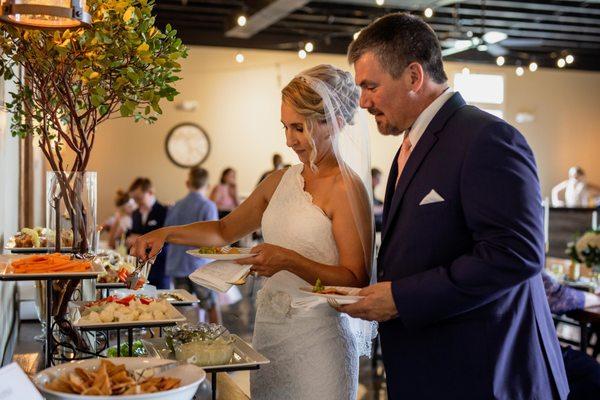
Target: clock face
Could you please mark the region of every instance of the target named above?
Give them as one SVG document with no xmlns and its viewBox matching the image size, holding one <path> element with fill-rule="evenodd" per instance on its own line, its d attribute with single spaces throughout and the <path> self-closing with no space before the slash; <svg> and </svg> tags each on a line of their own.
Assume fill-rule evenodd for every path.
<svg viewBox="0 0 600 400">
<path fill-rule="evenodd" d="M 184 123 L 176 126 L 168 133 L 166 140 L 166 152 L 171 161 L 182 168 L 188 168 L 200 165 L 208 157 L 210 150 L 210 143 L 207 133 L 199 126 L 192 123 Z"/>
</svg>

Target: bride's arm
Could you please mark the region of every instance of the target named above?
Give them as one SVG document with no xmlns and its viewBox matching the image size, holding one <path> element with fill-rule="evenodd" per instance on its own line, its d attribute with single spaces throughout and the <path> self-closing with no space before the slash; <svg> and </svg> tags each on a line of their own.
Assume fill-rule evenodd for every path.
<svg viewBox="0 0 600 400">
<path fill-rule="evenodd" d="M 279 171 L 263 181 L 242 204 L 221 220 L 200 222 L 184 225 L 160 228 L 138 238 L 132 247 L 130 253 L 135 256 L 145 259 L 146 250 L 151 249 L 147 257 L 151 258 L 158 254 L 164 243 L 169 243 L 192 246 L 222 246 L 232 243 L 259 228 L 262 215 L 267 206 L 270 199 L 282 176 L 284 171 Z"/>
<path fill-rule="evenodd" d="M 271 276 L 279 270 L 284 269 L 289 271 L 309 282 L 313 283 L 319 278 L 324 285 L 337 286 L 364 287 L 370 282 L 365 265 L 366 259 L 350 206 L 345 193 L 343 189 L 332 191 L 331 204 L 335 204 L 332 214 L 332 229 L 339 255 L 339 265 L 331 265 L 323 264 L 307 258 L 294 251 L 269 244 L 262 244 L 255 247 L 251 253 L 258 253 L 257 256 L 237 261 L 241 264 L 254 264 L 252 269 L 260 275 Z M 371 210 L 364 210 L 367 214 Z"/>
</svg>

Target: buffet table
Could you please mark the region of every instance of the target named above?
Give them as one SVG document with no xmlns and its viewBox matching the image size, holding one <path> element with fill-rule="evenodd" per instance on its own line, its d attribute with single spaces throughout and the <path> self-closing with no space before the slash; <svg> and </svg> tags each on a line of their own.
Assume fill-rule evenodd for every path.
<svg viewBox="0 0 600 400">
<path fill-rule="evenodd" d="M 22 322 L 19 327 L 18 337 L 13 357 L 13 361 L 17 362 L 27 375 L 31 377 L 44 368 L 44 354 L 42 344 L 31 340 L 31 338 L 39 333 L 41 329 L 41 325 L 36 322 Z M 249 398 L 235 383 L 226 373 L 220 373 L 216 375 L 218 389 L 217 394 L 217 399 L 230 400 L 248 400 Z M 211 386 L 212 376 L 208 376 L 206 380 L 201 384 L 194 400 L 208 400 L 212 398 L 212 388 Z M 188 307 L 191 309 L 185 314 L 191 314 L 195 313 L 195 307 Z"/>
</svg>

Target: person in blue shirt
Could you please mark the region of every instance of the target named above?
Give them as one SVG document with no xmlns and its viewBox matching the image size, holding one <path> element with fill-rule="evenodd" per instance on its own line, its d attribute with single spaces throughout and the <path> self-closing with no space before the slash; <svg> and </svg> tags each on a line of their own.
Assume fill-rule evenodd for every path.
<svg viewBox="0 0 600 400">
<path fill-rule="evenodd" d="M 206 188 L 208 180 L 208 173 L 204 168 L 196 167 L 190 170 L 186 183 L 189 193 L 175 204 L 169 211 L 165 222 L 165 226 L 183 225 L 201 221 L 218 220 L 217 205 L 206 197 Z M 193 283 L 187 276 L 211 260 L 197 259 L 185 252 L 193 247 L 178 245 L 170 245 L 167 251 L 166 266 L 166 274 L 172 277 L 175 289 L 185 289 L 192 293 L 195 293 L 200 300 L 200 306 L 208 312 L 210 322 L 220 323 L 221 319 L 218 301 L 216 293 L 208 289 Z"/>
</svg>

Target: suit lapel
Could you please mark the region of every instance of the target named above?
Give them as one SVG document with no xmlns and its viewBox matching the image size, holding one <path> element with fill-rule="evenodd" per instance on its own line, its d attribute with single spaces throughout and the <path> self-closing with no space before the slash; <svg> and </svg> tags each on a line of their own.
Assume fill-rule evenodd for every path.
<svg viewBox="0 0 600 400">
<path fill-rule="evenodd" d="M 382 231 L 382 237 L 384 237 L 386 233 L 389 224 L 386 223 L 388 216 L 392 203 L 392 199 L 394 194 L 395 188 L 395 183 L 397 178 L 398 168 L 396 159 L 397 160 L 400 151 L 399 149 L 394 157 L 388 178 L 387 182 L 385 195 L 384 200 L 384 204 L 382 222 L 383 222 Z"/>
<path fill-rule="evenodd" d="M 399 208 L 405 193 L 421 164 L 436 142 L 438 138 L 438 134 L 444 127 L 447 121 L 452 115 L 457 110 L 466 104 L 459 93 L 455 93 L 442 107 L 434 117 L 419 140 L 409 157 L 400 177 L 398 184 L 394 191 L 395 182 L 398 173 L 395 159 L 390 173 L 390 177 L 386 191 L 386 204 L 390 203 L 386 214 L 384 209 L 384 225 L 382 235 L 382 246 L 388 234 L 394 218 Z M 391 196 L 391 201 L 387 199 Z"/>
</svg>

